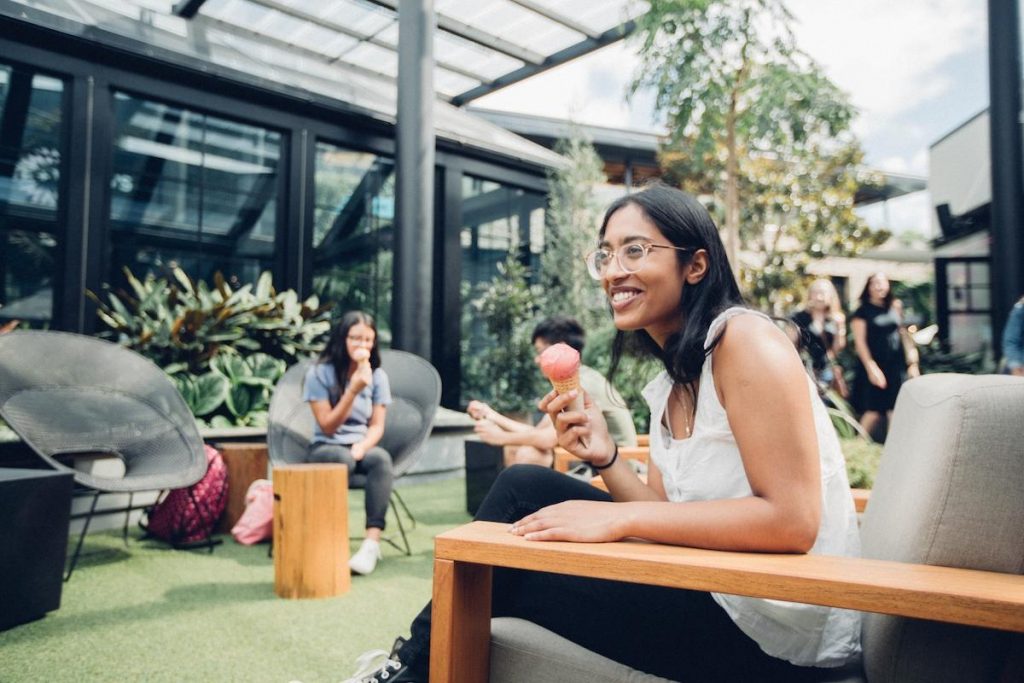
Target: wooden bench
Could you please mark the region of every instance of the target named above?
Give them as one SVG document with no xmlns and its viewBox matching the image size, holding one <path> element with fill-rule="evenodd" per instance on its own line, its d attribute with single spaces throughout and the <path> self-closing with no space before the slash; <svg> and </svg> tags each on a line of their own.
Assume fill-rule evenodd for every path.
<svg viewBox="0 0 1024 683">
<path fill-rule="evenodd" d="M 983 571 L 855 558 L 726 552 L 634 542 L 598 544 L 555 542 L 530 542 L 508 533 L 506 524 L 473 522 L 435 537 L 435 549 L 430 679 L 433 683 L 486 681 L 488 677 L 492 567 L 505 567 L 802 602 L 999 629 L 1024 633 L 1024 576 Z"/>
</svg>

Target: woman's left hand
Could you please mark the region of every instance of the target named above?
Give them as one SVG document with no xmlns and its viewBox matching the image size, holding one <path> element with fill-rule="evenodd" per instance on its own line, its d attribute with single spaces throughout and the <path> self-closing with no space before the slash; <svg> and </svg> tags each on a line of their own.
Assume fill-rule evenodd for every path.
<svg viewBox="0 0 1024 683">
<path fill-rule="evenodd" d="M 366 446 L 362 442 L 358 442 L 353 444 L 350 448 L 350 452 L 354 460 L 357 462 L 361 461 L 365 456 L 366 450 Z"/>
<path fill-rule="evenodd" d="M 607 542 L 621 540 L 625 535 L 620 532 L 623 520 L 623 505 L 608 502 L 577 500 L 571 500 L 546 507 L 514 523 L 510 529 L 511 533 L 521 536 L 526 540 L 537 541 Z"/>
</svg>

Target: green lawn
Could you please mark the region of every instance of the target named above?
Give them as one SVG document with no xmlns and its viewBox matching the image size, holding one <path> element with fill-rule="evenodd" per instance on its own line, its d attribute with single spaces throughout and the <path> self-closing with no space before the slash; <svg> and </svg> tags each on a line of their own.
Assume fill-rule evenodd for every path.
<svg viewBox="0 0 1024 683">
<path fill-rule="evenodd" d="M 351 591 L 342 597 L 319 600 L 283 600 L 273 593 L 273 566 L 265 544 L 248 547 L 238 545 L 230 537 L 210 555 L 205 551 L 174 551 L 159 543 L 132 538 L 126 548 L 116 532 L 89 535 L 76 573 L 64 588 L 61 608 L 42 619 L 0 633 L 0 681 L 271 681 L 336 682 L 349 676 L 356 656 L 369 648 L 389 648 L 395 636 L 406 635 L 409 622 L 431 595 L 433 535 L 467 521 L 463 479 L 402 487 L 402 494 L 419 523 L 409 537 L 414 555 L 407 557 L 385 544 L 383 561 L 373 575 L 353 578 Z M 352 536 L 360 534 L 363 519 L 361 490 L 350 494 Z"/>
</svg>

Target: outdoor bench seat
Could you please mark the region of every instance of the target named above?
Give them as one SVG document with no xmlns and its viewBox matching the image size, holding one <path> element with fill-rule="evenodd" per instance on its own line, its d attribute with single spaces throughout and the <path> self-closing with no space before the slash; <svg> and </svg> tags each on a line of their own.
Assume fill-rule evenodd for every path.
<svg viewBox="0 0 1024 683">
<path fill-rule="evenodd" d="M 1024 679 L 1024 512 L 1024 420 L 1024 379 L 1009 377 L 938 374 L 909 381 L 899 395 L 892 428 L 862 527 L 863 558 L 728 552 L 629 541 L 603 544 L 529 542 L 507 533 L 505 524 L 474 522 L 437 536 L 435 547 L 431 681 L 590 680 L 573 667 L 595 656 L 578 646 L 555 639 L 534 624 L 498 624 L 491 648 L 490 597 L 492 567 L 506 567 L 827 605 L 863 611 L 864 676 L 871 681 L 1007 681 Z M 649 680 L 623 667 L 606 680 Z M 507 648 L 508 629 L 533 630 Z"/>
</svg>

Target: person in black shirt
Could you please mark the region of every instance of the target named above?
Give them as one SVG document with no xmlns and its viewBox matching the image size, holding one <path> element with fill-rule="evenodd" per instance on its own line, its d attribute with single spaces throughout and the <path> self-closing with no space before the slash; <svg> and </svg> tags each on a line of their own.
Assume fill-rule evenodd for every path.
<svg viewBox="0 0 1024 683">
<path fill-rule="evenodd" d="M 906 353 L 903 336 L 907 333 L 903 325 L 901 305 L 894 301 L 889 281 L 884 273 L 875 273 L 868 280 L 860 297 L 861 305 L 853 314 L 851 324 L 858 363 L 854 381 L 853 406 L 862 413 L 861 424 L 870 435 L 877 426 L 883 415 L 890 418 L 900 388 L 905 378 L 919 376 L 916 349 L 911 353 Z"/>
</svg>

